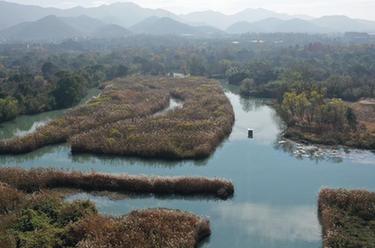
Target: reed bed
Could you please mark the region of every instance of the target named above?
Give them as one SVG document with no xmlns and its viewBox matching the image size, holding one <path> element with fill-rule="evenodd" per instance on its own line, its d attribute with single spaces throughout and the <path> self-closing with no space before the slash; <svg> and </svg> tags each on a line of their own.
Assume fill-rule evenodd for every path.
<svg viewBox="0 0 375 248">
<path fill-rule="evenodd" d="M 27 153 L 48 145 L 57 144 L 66 142 L 72 136 L 109 123 L 124 119 L 128 119 L 147 116 L 166 108 L 168 106 L 170 97 L 167 91 L 154 88 L 152 89 L 140 86 L 135 89 L 127 85 L 114 82 L 110 82 L 103 86 L 103 90 L 100 96 L 92 99 L 85 104 L 69 111 L 62 117 L 55 120 L 39 128 L 33 133 L 26 136 L 0 141 L 0 153 L 11 154 Z"/>
<path fill-rule="evenodd" d="M 200 241 L 211 234 L 208 220 L 192 214 L 175 210 L 161 209 L 153 209 L 134 211 L 127 215 L 117 218 L 104 217 L 98 214 L 95 205 L 88 201 L 64 202 L 62 195 L 53 191 L 39 191 L 31 194 L 27 194 L 3 183 L 0 186 L 0 247 L 13 248 L 57 247 L 66 248 L 72 247 L 83 248 L 109 247 L 113 248 L 134 247 L 182 247 L 191 248 L 196 247 Z"/>
<path fill-rule="evenodd" d="M 191 248 L 197 247 L 200 241 L 207 237 L 211 234 L 209 221 L 186 212 L 164 209 L 151 209 L 147 210 L 132 211 L 129 215 L 116 219 L 106 218 L 99 216 L 95 218 L 88 218 L 82 221 L 71 229 L 70 236 L 77 237 L 82 240 L 75 247 L 82 248 L 100 248 L 104 247 L 119 248 L 127 247 L 138 248 L 153 248 L 157 247 L 170 248 L 182 247 Z"/>
<path fill-rule="evenodd" d="M 194 78 L 176 79 L 161 77 L 134 76 L 108 82 L 101 96 L 85 105 L 67 113 L 63 118 L 56 120 L 41 128 L 35 133 L 25 137 L 0 142 L 0 152 L 7 153 L 17 153 L 28 152 L 46 145 L 68 141 L 72 148 L 72 152 L 90 152 L 90 153 L 177 159 L 197 159 L 209 156 L 231 131 L 234 121 L 234 115 L 232 106 L 217 81 L 204 78 Z M 171 97 L 183 100 L 183 107 L 174 110 L 162 115 L 152 115 L 166 107 Z"/>
<path fill-rule="evenodd" d="M 340 189 L 336 190 L 330 189 L 324 189 L 320 192 L 318 206 L 319 204 L 319 216 L 323 231 L 323 246 L 326 248 L 340 248 L 344 247 L 351 248 L 359 248 L 364 247 L 368 248 L 375 247 L 375 193 L 370 192 L 363 190 L 348 190 Z"/>
<path fill-rule="evenodd" d="M 154 85 L 169 90 L 170 95 L 183 101 L 183 107 L 170 112 L 162 116 L 148 116 L 144 118 L 137 118 L 110 123 L 83 133 L 73 136 L 70 140 L 73 152 L 87 152 L 156 158 L 179 159 L 194 159 L 207 157 L 211 154 L 222 140 L 230 134 L 234 121 L 234 115 L 232 107 L 222 90 L 218 82 L 203 78 L 172 79 L 168 78 L 143 78 L 136 81 L 143 85 Z"/>
<path fill-rule="evenodd" d="M 194 196 L 210 196 L 225 199 L 232 196 L 234 192 L 234 187 L 231 181 L 220 179 L 212 179 L 201 177 L 157 177 L 135 176 L 124 175 L 118 176 L 94 173 L 86 174 L 78 172 L 66 172 L 49 169 L 40 169 L 26 170 L 18 168 L 0 168 L 0 182 L 6 183 L 20 190 L 27 192 L 32 192 L 44 189 L 63 188 L 68 188 L 81 189 L 89 191 L 109 191 L 140 194 L 171 195 Z"/>
</svg>

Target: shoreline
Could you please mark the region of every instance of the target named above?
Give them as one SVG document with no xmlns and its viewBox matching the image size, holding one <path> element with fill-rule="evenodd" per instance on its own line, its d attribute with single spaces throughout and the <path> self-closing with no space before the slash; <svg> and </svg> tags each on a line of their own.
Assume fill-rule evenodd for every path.
<svg viewBox="0 0 375 248">
<path fill-rule="evenodd" d="M 370 151 L 375 151 L 375 143 L 371 144 L 355 143 L 357 141 L 354 139 L 343 140 L 343 137 L 341 133 L 330 132 L 323 136 L 318 134 L 303 131 L 298 128 L 286 127 L 286 129 L 281 133 L 281 137 L 292 140 L 293 141 L 302 143 L 307 144 L 321 145 L 328 146 L 338 146 L 345 147 L 353 149 L 365 150 Z M 340 140 L 343 141 L 344 142 L 340 142 Z"/>
</svg>

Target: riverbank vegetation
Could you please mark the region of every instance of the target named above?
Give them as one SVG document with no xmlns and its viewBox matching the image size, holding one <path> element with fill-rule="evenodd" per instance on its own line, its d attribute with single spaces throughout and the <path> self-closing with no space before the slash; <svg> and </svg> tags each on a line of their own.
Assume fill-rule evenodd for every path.
<svg viewBox="0 0 375 248">
<path fill-rule="evenodd" d="M 78 172 L 65 172 L 47 169 L 26 170 L 15 168 L 0 168 L 0 182 L 6 183 L 15 188 L 29 193 L 46 189 L 65 188 L 80 189 L 90 191 L 103 191 L 120 192 L 134 194 L 176 195 L 187 196 L 208 196 L 226 199 L 234 194 L 234 185 L 229 181 L 222 179 L 212 179 L 201 177 L 157 177 L 135 176 L 123 175 L 117 176 L 95 173 L 85 174 Z"/>
<path fill-rule="evenodd" d="M 88 103 L 69 112 L 63 117 L 55 120 L 40 128 L 33 134 L 11 140 L 4 140 L 0 142 L 0 153 L 25 153 L 47 145 L 69 141 L 73 152 L 89 152 L 121 155 L 178 159 L 183 158 L 201 158 L 209 156 L 224 138 L 230 134 L 234 120 L 234 112 L 218 81 L 197 77 L 178 79 L 163 77 L 134 76 L 114 80 L 105 84 L 102 94 Z M 168 112 L 164 115 L 152 115 L 167 107 L 172 97 L 183 101 L 183 107 Z"/>
<path fill-rule="evenodd" d="M 103 81 L 110 80 L 114 78 L 128 75 L 129 69 L 128 67 L 114 59 L 105 59 L 103 54 L 99 54 L 94 52 L 73 52 L 68 49 L 59 50 L 55 47 L 49 49 L 37 46 L 35 49 L 9 45 L 12 47 L 4 50 L 0 48 L 0 122 L 10 120 L 21 114 L 34 114 L 52 110 L 61 109 L 71 107 L 79 103 L 81 99 L 85 96 L 90 88 L 98 87 Z"/>
<path fill-rule="evenodd" d="M 269 97 L 281 99 L 285 92 L 289 92 L 296 87 L 303 88 L 310 85 L 319 85 L 327 90 L 327 98 L 341 98 L 346 101 L 356 101 L 363 97 L 374 98 L 374 65 L 375 50 L 374 46 L 363 41 L 348 40 L 344 37 L 298 34 L 250 34 L 241 36 L 213 39 L 194 39 L 175 37 L 132 36 L 111 41 L 96 40 L 68 41 L 58 44 L 28 44 L 27 47 L 19 44 L 0 44 L 0 98 L 8 100 L 0 104 L 4 108 L 9 110 L 10 115 L 3 115 L 2 120 L 9 119 L 20 113 L 35 113 L 74 105 L 76 96 L 83 94 L 87 88 L 104 81 L 132 74 L 153 75 L 166 75 L 176 72 L 193 75 L 224 79 L 233 84 L 242 85 L 242 94 L 248 96 Z M 59 83 L 63 86 L 68 78 L 72 85 L 79 80 L 78 87 L 68 87 L 71 93 L 69 97 L 64 98 Z M 14 100 L 18 106 L 14 112 Z M 253 43 L 252 41 L 262 41 L 262 43 Z"/>
<path fill-rule="evenodd" d="M 189 213 L 179 211 L 163 209 L 154 209 L 134 211 L 127 215 L 117 218 L 104 217 L 98 214 L 95 205 L 88 201 L 63 202 L 63 195 L 50 191 L 39 191 L 32 194 L 27 194 L 2 183 L 0 187 L 0 241 L 1 247 L 12 248 L 43 248 L 60 247 L 64 248 L 73 247 L 81 248 L 110 247 L 196 247 L 200 241 L 211 234 L 208 220 L 202 218 Z"/>
<path fill-rule="evenodd" d="M 368 123 L 369 118 L 373 118 L 375 112 L 364 115 L 357 115 L 364 107 L 357 104 L 346 103 L 340 99 L 326 99 L 325 93 L 319 89 L 314 89 L 310 91 L 296 92 L 286 92 L 279 108 L 279 112 L 287 125 L 284 137 L 317 143 L 332 145 L 344 145 L 367 149 L 375 149 L 375 134 Z"/>
<path fill-rule="evenodd" d="M 361 190 L 342 190 L 324 189 L 320 192 L 319 199 L 319 215 L 323 230 L 323 246 L 328 248 L 355 247 L 375 247 L 375 193 Z"/>
</svg>

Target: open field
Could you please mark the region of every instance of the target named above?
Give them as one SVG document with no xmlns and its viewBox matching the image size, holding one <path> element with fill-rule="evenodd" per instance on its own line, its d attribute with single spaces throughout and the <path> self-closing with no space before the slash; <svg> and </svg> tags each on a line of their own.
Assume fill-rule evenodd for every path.
<svg viewBox="0 0 375 248">
<path fill-rule="evenodd" d="M 105 84 L 102 94 L 88 103 L 69 112 L 63 117 L 55 120 L 40 128 L 34 133 L 23 137 L 10 140 L 4 140 L 0 142 L 0 153 L 26 153 L 50 144 L 62 143 L 67 141 L 71 144 L 73 152 L 86 152 L 133 156 L 167 158 L 179 159 L 184 158 L 200 158 L 209 156 L 226 136 L 230 134 L 234 121 L 234 113 L 231 105 L 217 81 L 201 78 L 193 78 L 176 79 L 161 77 L 147 77 L 135 76 L 115 80 Z M 183 107 L 169 112 L 164 115 L 152 115 L 168 107 L 170 98 L 175 98 L 183 101 Z"/>
<path fill-rule="evenodd" d="M 87 174 L 76 172 L 71 173 L 45 169 L 26 170 L 15 168 L 0 168 L 0 182 L 6 183 L 20 190 L 27 192 L 32 192 L 45 189 L 64 188 L 69 188 L 86 190 L 91 191 L 106 191 L 130 193 L 141 194 L 170 195 L 197 196 L 210 196 L 225 199 L 232 196 L 234 192 L 234 185 L 229 181 L 221 179 L 212 179 L 201 177 L 157 177 L 135 176 L 124 175 L 116 176 L 95 173 Z"/>
<path fill-rule="evenodd" d="M 82 248 L 109 247 L 188 247 L 195 248 L 199 242 L 211 233 L 208 220 L 202 218 L 192 214 L 175 210 L 157 209 L 134 211 L 129 214 L 119 218 L 104 217 L 98 214 L 94 204 L 88 201 L 64 202 L 61 195 L 52 191 L 39 191 L 32 194 L 27 194 L 5 184 L 0 184 L 0 247 L 12 248 L 59 247 L 63 248 L 74 247 Z"/>
<path fill-rule="evenodd" d="M 324 189 L 320 192 L 319 199 L 319 215 L 323 230 L 323 237 L 324 247 L 331 248 L 339 248 L 343 247 L 348 248 L 359 248 L 364 247 L 368 248 L 375 247 L 375 193 L 371 193 L 367 191 L 359 190 L 352 190 L 352 191 L 340 189 L 340 190 Z"/>
</svg>

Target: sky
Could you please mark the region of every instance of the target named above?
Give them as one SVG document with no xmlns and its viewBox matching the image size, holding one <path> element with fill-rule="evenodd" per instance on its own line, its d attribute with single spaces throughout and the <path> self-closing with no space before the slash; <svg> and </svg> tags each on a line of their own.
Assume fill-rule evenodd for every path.
<svg viewBox="0 0 375 248">
<path fill-rule="evenodd" d="M 63 8 L 68 8 L 78 6 L 91 7 L 118 2 L 133 2 L 143 7 L 152 8 L 160 8 L 168 10 L 178 14 L 207 10 L 213 10 L 228 14 L 232 14 L 247 8 L 263 8 L 282 13 L 301 15 L 308 15 L 317 17 L 325 15 L 331 15 L 336 14 L 345 15 L 356 18 L 375 20 L 375 0 L 261 0 L 263 1 L 255 0 L 66 0 L 8 0 L 6 1 L 24 4 Z"/>
</svg>

